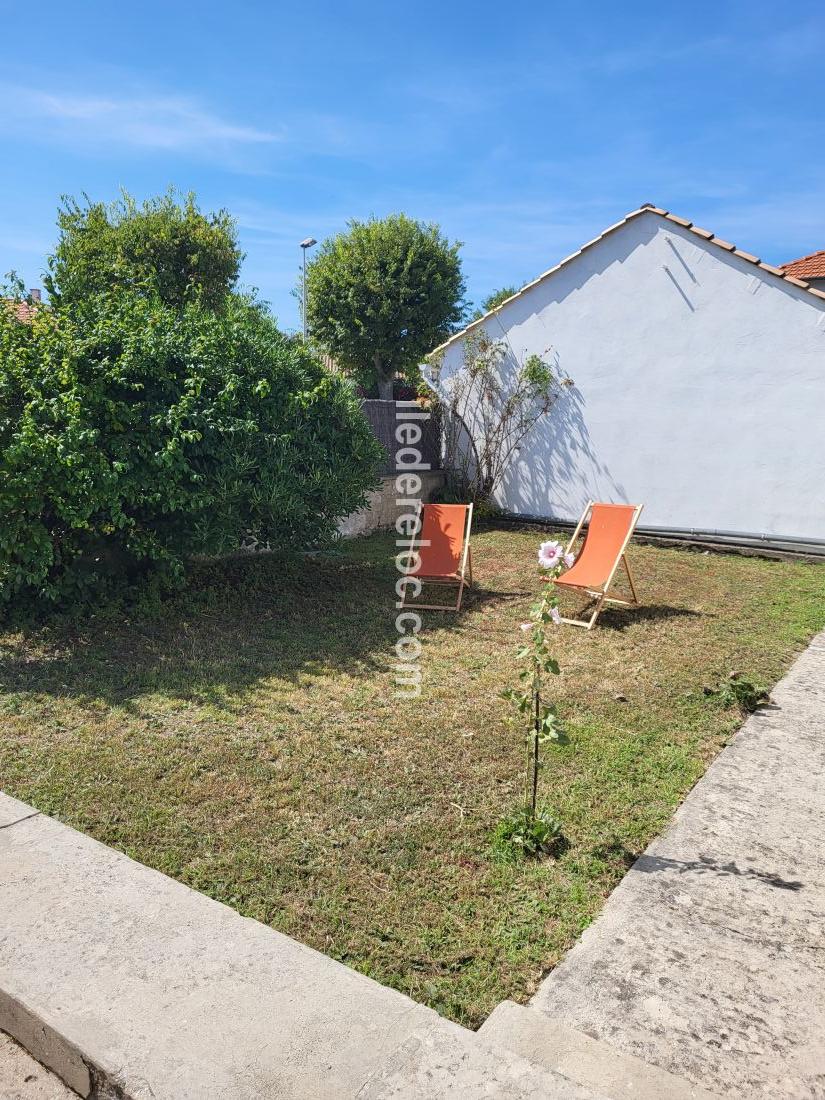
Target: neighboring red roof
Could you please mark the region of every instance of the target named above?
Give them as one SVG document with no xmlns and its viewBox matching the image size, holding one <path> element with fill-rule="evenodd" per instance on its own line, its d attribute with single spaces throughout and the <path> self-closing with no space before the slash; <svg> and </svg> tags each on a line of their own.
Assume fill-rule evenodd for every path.
<svg viewBox="0 0 825 1100">
<path fill-rule="evenodd" d="M 783 265 L 782 269 L 785 274 L 800 279 L 805 280 L 825 278 L 825 250 L 820 250 Z"/>
<path fill-rule="evenodd" d="M 29 323 L 33 317 L 36 308 L 33 304 L 23 301 L 14 304 L 15 312 L 18 320 L 22 323 Z"/>
<path fill-rule="evenodd" d="M 36 310 L 41 304 L 41 291 L 37 289 L 29 291 L 29 300 L 1 299 L 0 300 L 13 307 L 18 321 L 22 323 L 28 323 L 32 320 Z"/>
</svg>

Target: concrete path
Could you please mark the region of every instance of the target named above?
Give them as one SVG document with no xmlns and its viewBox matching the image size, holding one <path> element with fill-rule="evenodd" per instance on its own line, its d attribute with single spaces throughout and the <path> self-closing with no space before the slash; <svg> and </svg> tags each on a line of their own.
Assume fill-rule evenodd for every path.
<svg viewBox="0 0 825 1100">
<path fill-rule="evenodd" d="M 105 1100 L 325 1100 L 431 1100 L 477 1100 L 496 1096 L 513 1100 L 611 1100 L 604 1095 L 506 1049 L 496 1049 L 422 1005 L 150 869 L 7 796 L 0 794 L 0 1026 L 83 1097 Z"/>
<path fill-rule="evenodd" d="M 0 1100 L 77 1100 L 77 1095 L 66 1087 L 61 1081 L 37 1062 L 15 1042 L 0 1031 Z"/>
<path fill-rule="evenodd" d="M 601 916 L 542 985 L 530 1005 L 534 1011 L 718 1093 L 747 1100 L 811 1100 L 825 1097 L 825 633 L 819 635 L 772 693 L 773 705 L 752 716 L 694 789 L 663 836 L 651 845 L 611 896 Z"/>
</svg>

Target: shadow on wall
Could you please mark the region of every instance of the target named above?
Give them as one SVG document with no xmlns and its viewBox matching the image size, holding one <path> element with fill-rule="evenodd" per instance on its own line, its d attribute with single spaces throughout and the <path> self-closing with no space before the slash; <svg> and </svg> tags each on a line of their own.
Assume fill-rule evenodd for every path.
<svg viewBox="0 0 825 1100">
<path fill-rule="evenodd" d="M 576 385 L 564 389 L 548 416 L 536 426 L 506 470 L 497 497 L 500 505 L 516 513 L 544 515 L 577 521 L 588 499 L 628 501 L 626 490 L 596 454 L 586 422 L 586 397 Z M 529 354 L 535 352 L 551 358 L 558 377 L 568 373 L 568 366 L 562 362 L 554 345 L 553 333 L 539 311 L 572 298 L 591 280 L 615 265 L 624 263 L 629 256 L 656 236 L 660 226 L 653 215 L 611 235 L 596 248 L 584 253 L 533 291 L 517 299 L 485 324 L 491 337 L 506 339 L 511 348 L 504 367 L 510 371 Z M 578 359 L 597 359 L 599 348 L 579 348 Z M 581 334 L 586 337 L 588 328 L 583 321 Z M 575 382 L 575 368 L 569 370 Z M 523 337 L 517 330 L 524 325 Z"/>
<path fill-rule="evenodd" d="M 586 401 L 582 392 L 575 386 L 564 389 L 548 415 L 534 429 L 521 451 L 507 467 L 498 496 L 500 504 L 508 510 L 518 513 L 543 515 L 574 521 L 578 520 L 589 499 L 623 502 L 628 499 L 624 485 L 615 479 L 606 465 L 600 461 L 592 443 L 585 416 Z"/>
<path fill-rule="evenodd" d="M 647 218 L 637 219 L 617 230 L 595 247 L 584 252 L 543 282 L 538 290 L 542 311 L 549 305 L 561 303 L 583 288 L 592 277 L 601 275 L 614 265 L 624 263 L 633 252 L 646 245 L 655 238 L 661 227 L 655 214 Z M 512 351 L 519 358 L 539 348 L 520 346 L 518 334 L 512 334 L 512 330 L 534 319 L 541 321 L 536 312 L 536 293 L 532 291 L 518 297 L 484 323 L 484 327 L 491 338 L 512 338 Z M 546 346 L 553 344 L 553 333 L 547 328 Z"/>
</svg>

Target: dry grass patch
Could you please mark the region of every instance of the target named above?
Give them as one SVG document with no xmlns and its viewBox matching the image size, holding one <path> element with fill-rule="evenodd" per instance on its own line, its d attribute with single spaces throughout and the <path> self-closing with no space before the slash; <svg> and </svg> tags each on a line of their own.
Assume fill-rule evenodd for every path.
<svg viewBox="0 0 825 1100">
<path fill-rule="evenodd" d="M 771 685 L 825 618 L 825 567 L 634 546 L 632 559 L 644 605 L 640 611 L 608 610 L 592 633 L 561 627 L 558 636 L 563 675 L 554 682 L 573 743 L 549 754 L 542 788 L 564 823 L 569 848 L 556 862 L 496 863 L 488 845 L 493 826 L 518 800 L 523 772 L 523 750 L 505 727 L 498 692 L 514 680 L 517 628 L 537 590 L 535 554 L 541 531 L 487 530 L 473 538 L 478 589 L 460 616 L 429 613 L 423 637 L 424 690 L 417 702 L 395 699 L 391 670 L 394 629 L 392 543 L 379 536 L 346 545 L 336 554 L 290 566 L 266 558 L 202 570 L 190 590 L 156 613 L 106 614 L 74 624 L 65 621 L 0 637 L 1 725 L 0 786 L 38 808 L 472 1026 L 503 998 L 524 999 L 593 918 L 627 866 L 659 830 L 741 719 L 701 693 L 736 669 L 760 685 Z"/>
</svg>

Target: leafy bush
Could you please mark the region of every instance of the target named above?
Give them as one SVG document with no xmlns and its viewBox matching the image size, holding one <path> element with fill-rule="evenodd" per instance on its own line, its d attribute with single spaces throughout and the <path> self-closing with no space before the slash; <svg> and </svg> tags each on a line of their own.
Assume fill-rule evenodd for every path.
<svg viewBox="0 0 825 1100">
<path fill-rule="evenodd" d="M 50 272 L 44 280 L 53 307 L 67 307 L 118 287 L 156 294 L 166 305 L 181 306 L 189 297 L 198 296 L 205 306 L 215 309 L 223 308 L 227 293 L 236 283 L 243 256 L 237 244 L 234 221 L 224 210 L 209 216 L 200 211 L 192 193 L 179 202 L 171 189 L 166 195 L 149 199 L 139 206 L 126 191 L 117 202 L 109 204 L 65 198 L 58 213 L 59 241 L 49 261 Z"/>
<path fill-rule="evenodd" d="M 197 292 L 174 306 L 142 283 L 139 289 L 125 284 L 72 302 L 71 308 L 40 309 L 30 324 L 19 323 L 12 309 L 0 309 L 0 598 L 7 600 L 19 592 L 70 601 L 113 580 L 139 575 L 152 567 L 170 580 L 182 577 L 187 557 L 231 552 L 247 534 L 276 548 L 305 547 L 331 535 L 339 518 L 359 507 L 373 484 L 380 452 L 348 382 L 325 371 L 301 343 L 285 337 L 257 305 L 227 293 L 218 312 Z"/>
</svg>

